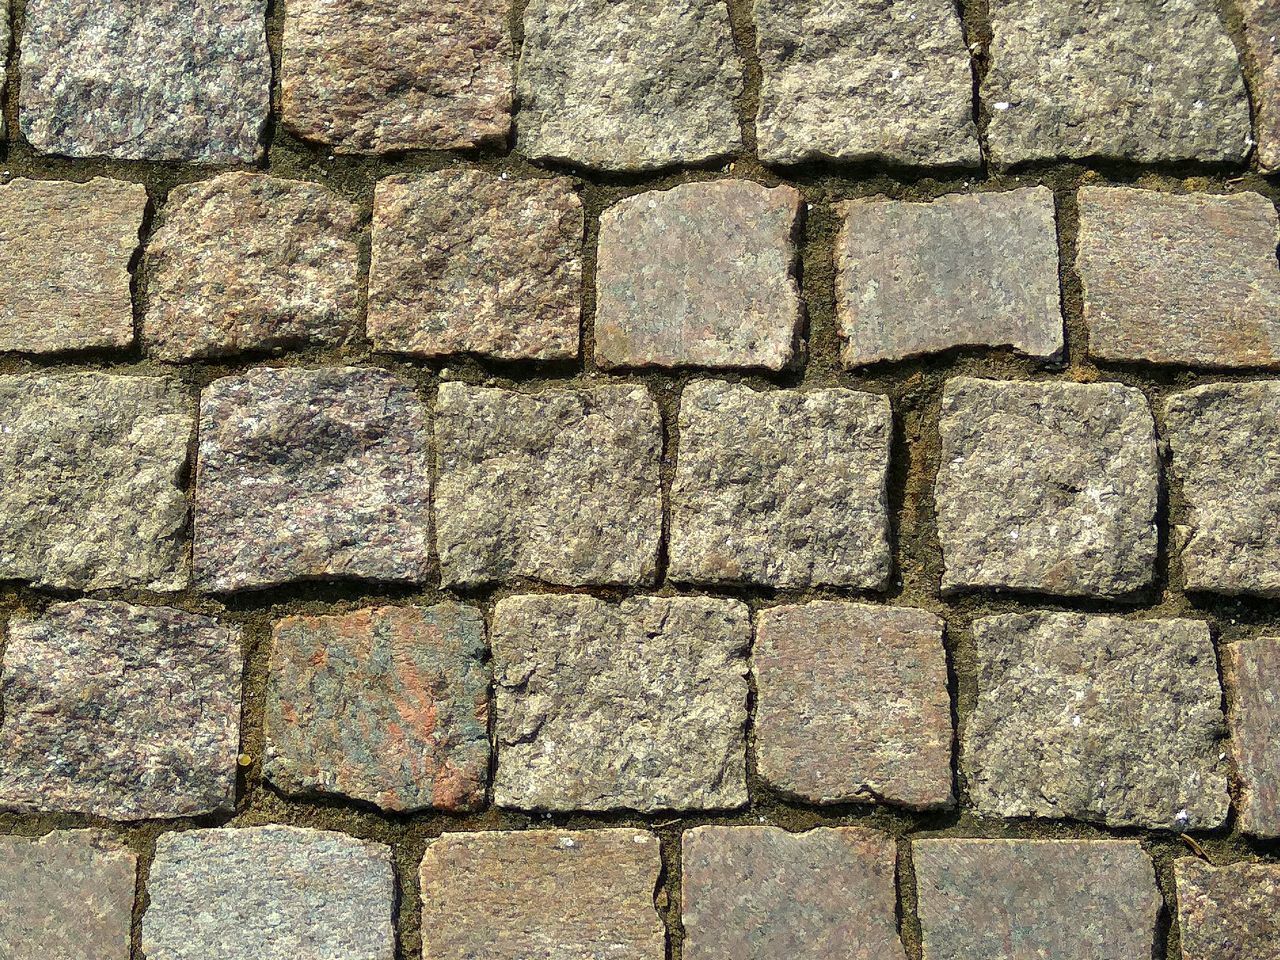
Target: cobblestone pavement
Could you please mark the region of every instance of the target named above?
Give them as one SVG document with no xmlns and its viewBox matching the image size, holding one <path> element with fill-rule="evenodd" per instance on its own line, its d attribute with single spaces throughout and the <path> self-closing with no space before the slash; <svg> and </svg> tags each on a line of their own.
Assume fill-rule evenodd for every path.
<svg viewBox="0 0 1280 960">
<path fill-rule="evenodd" d="M 1280 182 L 1280 0 L 479 0 L 0 0 L 4 76 L 0 198 L 0 960 L 1280 960 Z"/>
</svg>

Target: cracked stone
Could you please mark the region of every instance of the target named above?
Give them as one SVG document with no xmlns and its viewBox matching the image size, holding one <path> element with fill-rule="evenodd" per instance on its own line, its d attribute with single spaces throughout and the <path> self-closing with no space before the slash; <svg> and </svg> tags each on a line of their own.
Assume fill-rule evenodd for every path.
<svg viewBox="0 0 1280 960">
<path fill-rule="evenodd" d="M 241 172 L 174 188 L 163 209 L 162 222 L 149 242 L 146 257 L 148 279 L 142 336 L 149 353 L 166 360 L 190 360 L 309 345 L 335 346 L 349 342 L 360 334 L 358 274 L 360 213 L 356 207 L 316 184 Z"/>
<path fill-rule="evenodd" d="M 743 179 L 684 184 L 627 198 L 605 210 L 601 217 L 597 267 L 596 360 L 602 367 L 635 366 L 745 367 L 779 371 L 796 360 L 802 310 L 796 277 L 797 251 L 795 240 L 804 206 L 800 193 L 788 185 L 769 188 Z"/>
<path fill-rule="evenodd" d="M 979 670 L 977 705 L 964 733 L 961 764 L 973 806 L 984 816 L 1066 818 L 1123 826 L 1182 831 L 1215 829 L 1226 820 L 1229 804 L 1224 746 L 1225 727 L 1215 653 L 1206 623 L 1190 620 L 1133 620 L 1073 613 L 1034 613 L 980 618 L 973 624 Z"/>
<path fill-rule="evenodd" d="M 376 349 L 432 357 L 468 352 L 508 360 L 572 359 L 578 357 L 584 214 L 572 181 L 566 178 L 511 180 L 471 169 L 453 169 L 423 176 L 394 176 L 378 181 L 374 198 L 368 320 L 369 337 Z"/>
<path fill-rule="evenodd" d="M 495 781 L 495 801 L 499 806 L 543 810 L 682 810 L 735 808 L 746 804 L 745 738 L 750 627 L 748 608 L 740 602 L 696 597 L 626 599 L 618 606 L 587 596 L 523 596 L 500 600 L 495 609 L 492 634 L 496 696 L 498 766 Z"/>
<path fill-rule="evenodd" d="M 1280 168 L 1280 7 L 1271 0 L 1241 0 L 1239 5 L 1243 18 L 1243 37 L 1246 54 L 1252 60 L 1251 89 L 1255 114 L 1254 119 L 1258 142 L 1257 153 L 1259 164 L 1265 173 Z"/>
<path fill-rule="evenodd" d="M 1182 956 L 1188 960 L 1275 960 L 1280 942 L 1280 867 L 1275 864 L 1242 862 L 1216 866 L 1188 856 L 1173 861 Z"/>
<path fill-rule="evenodd" d="M 935 487 L 938 533 L 944 555 L 943 592 L 985 587 L 1065 596 L 1124 597 L 1149 586 L 1155 573 L 1159 468 L 1152 414 L 1141 391 L 1115 383 L 1013 382 L 958 377 L 947 381 L 942 398 L 940 466 Z"/>
<path fill-rule="evenodd" d="M 1235 642 L 1223 647 L 1223 673 L 1228 695 L 1228 723 L 1238 791 L 1236 802 L 1238 826 L 1245 834 L 1271 838 L 1280 837 L 1280 753 L 1275 749 L 1280 740 L 1280 638 L 1260 638 Z"/>
<path fill-rule="evenodd" d="M 130 820 L 230 812 L 234 807 L 243 666 L 239 632 L 208 617 L 164 607 L 143 607 L 117 602 L 82 600 L 56 604 L 40 617 L 15 617 L 10 625 L 0 692 L 3 697 L 3 722 L 0 726 L 0 807 L 23 812 L 67 812 Z"/>
</svg>

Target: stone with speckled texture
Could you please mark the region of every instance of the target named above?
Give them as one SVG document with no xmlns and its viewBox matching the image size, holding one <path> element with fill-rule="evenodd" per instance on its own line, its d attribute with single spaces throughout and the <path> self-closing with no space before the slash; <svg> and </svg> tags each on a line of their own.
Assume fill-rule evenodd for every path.
<svg viewBox="0 0 1280 960">
<path fill-rule="evenodd" d="M 1242 14 L 1244 49 L 1253 66 L 1250 89 L 1254 107 L 1254 124 L 1257 141 L 1257 157 L 1260 167 L 1268 173 L 1280 167 L 1280 6 L 1272 0 L 1241 0 L 1238 6 Z"/>
<path fill-rule="evenodd" d="M 0 0 L 0 52 L 0 83 L 0 98 L 7 98 L 6 90 L 7 86 L 7 74 L 11 36 L 9 0 Z M 7 136 L 7 118 L 0 111 L 0 141 Z"/>
<path fill-rule="evenodd" d="M 1269 838 L 1280 837 L 1280 742 L 1280 639 L 1268 637 L 1238 641 L 1223 647 L 1222 667 L 1228 702 L 1227 720 L 1231 735 L 1229 742 L 1235 765 L 1237 825 L 1243 833 Z"/>
<path fill-rule="evenodd" d="M 1181 954 L 1184 960 L 1273 960 L 1280 955 L 1280 864 L 1239 862 L 1217 866 L 1192 857 L 1174 859 L 1173 868 L 1177 897 L 1177 921 L 1181 939 Z"/>
</svg>

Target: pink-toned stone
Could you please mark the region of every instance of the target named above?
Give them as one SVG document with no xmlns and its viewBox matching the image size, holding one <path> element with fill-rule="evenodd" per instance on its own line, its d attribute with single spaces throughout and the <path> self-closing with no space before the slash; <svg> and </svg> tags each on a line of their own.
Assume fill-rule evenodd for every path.
<svg viewBox="0 0 1280 960">
<path fill-rule="evenodd" d="M 1280 955 L 1280 866 L 1273 863 L 1238 862 L 1217 867 L 1193 857 L 1175 859 L 1173 866 L 1177 897 L 1177 916 L 1183 960 L 1276 960 Z"/>
<path fill-rule="evenodd" d="M 1238 791 L 1236 806 L 1239 827 L 1244 833 L 1265 837 L 1280 837 L 1280 682 L 1280 638 L 1259 638 L 1228 644 L 1223 649 L 1223 672 L 1227 690 L 1227 716 Z"/>
<path fill-rule="evenodd" d="M 1273 0 L 1241 0 L 1238 7 L 1243 16 L 1245 54 L 1252 62 L 1251 84 L 1250 89 L 1254 110 L 1254 134 L 1257 140 L 1257 157 L 1260 167 L 1265 171 L 1273 171 L 1280 167 L 1280 5 Z"/>
</svg>

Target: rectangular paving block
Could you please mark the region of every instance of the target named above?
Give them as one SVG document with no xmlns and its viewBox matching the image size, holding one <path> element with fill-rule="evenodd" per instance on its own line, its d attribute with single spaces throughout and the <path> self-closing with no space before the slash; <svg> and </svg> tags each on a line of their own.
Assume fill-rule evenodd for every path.
<svg viewBox="0 0 1280 960">
<path fill-rule="evenodd" d="M 742 602 L 698 597 L 626 599 L 617 605 L 586 596 L 521 596 L 500 600 L 494 611 L 492 631 L 498 763 L 493 797 L 498 806 L 543 810 L 686 810 L 735 808 L 747 803 L 745 756 L 748 657 L 751 635 L 748 609 Z"/>
<path fill-rule="evenodd" d="M 659 472 L 663 432 L 657 406 L 643 386 L 606 386 L 583 390 L 549 390 L 535 394 L 446 382 L 440 386 L 435 412 L 436 465 L 435 502 L 436 535 L 444 586 L 469 586 L 524 577 L 565 585 L 644 585 L 655 580 L 662 511 Z"/>
<path fill-rule="evenodd" d="M 319 369 L 261 368 L 215 381 L 201 393 L 193 556 L 197 585 L 203 590 L 220 592 L 263 588 L 295 581 L 349 578 L 374 581 L 421 582 L 430 567 L 429 518 L 429 441 L 426 409 L 411 385 L 375 368 L 336 367 Z"/>
<path fill-rule="evenodd" d="M 1242 832 L 1255 836 L 1280 838 L 1280 753 L 1276 750 L 1280 741 L 1280 639 L 1268 637 L 1240 641 L 1223 646 L 1222 669 L 1227 692 L 1227 721 L 1231 736 L 1229 742 L 1235 769 L 1237 825 Z"/>
<path fill-rule="evenodd" d="M 472 169 L 456 168 L 421 176 L 394 176 L 378 181 L 374 196 L 368 318 L 369 337 L 376 349 L 425 357 L 473 353 L 505 360 L 575 359 L 579 352 L 584 214 L 572 180 L 565 178 L 515 180 Z"/>
<path fill-rule="evenodd" d="M 799 192 L 788 185 L 770 188 L 742 179 L 683 184 L 664 191 L 650 191 L 620 201 L 601 214 L 596 275 L 595 360 L 602 367 L 669 367 L 756 368 L 778 372 L 796 360 L 802 313 L 796 274 L 797 252 L 795 240 L 804 206 Z"/>
<path fill-rule="evenodd" d="M 0 0 L 0 50 L 4 51 L 0 56 L 0 98 L 7 98 L 7 73 L 10 50 L 11 37 L 9 0 Z M 0 111 L 0 139 L 4 139 L 7 134 L 7 121 Z"/>
<path fill-rule="evenodd" d="M 1102 158 L 1148 163 L 1183 161 L 1242 162 L 1251 144 L 1249 103 L 1235 47 L 1212 0 L 1111 0 L 1103 5 L 1089 0 L 992 0 L 989 11 L 992 34 L 980 96 L 987 118 L 986 143 L 988 159 L 998 167 L 1039 160 Z"/>
<path fill-rule="evenodd" d="M 1280 223 L 1271 201 L 1250 191 L 1231 195 L 1175 194 L 1125 187 L 1085 187 L 1078 192 L 1080 222 L 1076 268 L 1080 276 L 1089 353 L 1102 360 L 1213 367 L 1280 367 L 1280 270 L 1275 259 Z"/>
<path fill-rule="evenodd" d="M 396 939 L 393 923 L 395 884 L 390 847 L 329 831 L 283 826 L 264 826 L 166 833 L 159 838 L 148 881 L 149 903 L 142 919 L 142 948 L 147 960 L 379 960 L 394 960 Z"/>
<path fill-rule="evenodd" d="M 3 721 L 0 725 L 0 808 L 23 812 L 88 814 L 122 821 L 231 812 L 234 806 L 241 705 L 242 660 L 239 631 L 208 617 L 165 607 L 141 607 L 118 602 L 79 600 L 52 605 L 43 616 L 15 618 L 10 622 L 0 692 L 3 699 Z"/>
<path fill-rule="evenodd" d="M 1183 960 L 1273 960 L 1280 955 L 1280 864 L 1243 862 L 1215 866 L 1193 857 L 1174 859 L 1173 866 L 1177 897 L 1177 919 Z"/>
<path fill-rule="evenodd" d="M 942 620 L 925 610 L 816 600 L 807 604 L 770 607 L 760 613 L 752 662 L 756 688 L 755 743 L 757 774 L 773 788 L 812 803 L 837 803 L 872 800 L 920 810 L 952 805 L 952 718 Z"/>
<path fill-rule="evenodd" d="M 280 74 L 282 123 L 293 135 L 328 145 L 335 153 L 379 153 L 415 149 L 454 149 L 506 144 L 511 127 L 512 91 L 512 46 L 507 27 L 508 5 L 502 0 L 292 0 L 285 8 Z"/>
<path fill-rule="evenodd" d="M 1064 818 L 1102 823 L 1108 826 L 1174 830 L 1209 830 L 1222 825 L 1228 812 L 1225 728 L 1215 654 L 1207 624 L 1192 620 L 1132 620 L 1075 613 L 1028 613 L 978 618 L 973 627 L 978 663 L 977 704 L 964 729 L 960 763 L 971 803 L 982 816 Z"/>
<path fill-rule="evenodd" d="M 266 693 L 264 774 L 274 787 L 288 794 L 328 794 L 351 798 L 397 813 L 427 809 L 473 810 L 483 806 L 489 771 L 488 708 L 489 675 L 482 612 L 472 607 L 443 603 L 430 607 L 375 607 L 332 616 L 291 616 L 275 623 Z"/>
<path fill-rule="evenodd" d="M 679 581 L 703 583 L 749 583 L 777 587 L 835 585 L 884 590 L 891 573 L 887 484 L 893 428 L 890 401 L 883 396 L 844 389 L 759 391 L 723 381 L 697 381 L 685 387 L 680 398 L 678 462 L 671 495 L 670 578 Z"/>
<path fill-rule="evenodd" d="M 1151 584 L 1156 560 L 1159 468 L 1153 417 L 1142 391 L 1116 383 L 1018 382 L 956 377 L 946 383 L 942 396 L 940 464 L 934 491 L 938 530 L 945 563 L 941 586 L 944 593 L 983 587 L 1067 596 L 1124 597 Z"/>
<path fill-rule="evenodd" d="M 359 208 L 317 184 L 239 172 L 173 188 L 162 208 L 160 223 L 148 242 L 145 259 L 146 293 L 141 335 L 148 352 L 164 360 L 190 360 L 311 345 L 336 346 L 359 336 Z"/>
<path fill-rule="evenodd" d="M 182 486 L 194 427 L 191 404 L 178 382 L 167 378 L 122 376 L 100 373 L 39 374 L 0 376 L 0 579 L 16 579 L 59 590 L 133 588 L 167 591 L 182 589 L 188 581 L 187 548 L 188 507 Z"/>
<path fill-rule="evenodd" d="M 1162 902 L 1151 861 L 1136 840 L 916 839 L 912 846 L 924 956 L 932 960 L 1127 960 L 1148 960 L 1155 955 L 1156 925 Z"/>
<path fill-rule="evenodd" d="M 1254 125 L 1257 142 L 1257 160 L 1262 170 L 1269 172 L 1280 168 L 1280 6 L 1272 0 L 1241 0 L 1238 6 L 1243 19 L 1243 38 L 1246 57 L 1251 61 L 1250 90 L 1254 111 Z"/>
<path fill-rule="evenodd" d="M 664 960 L 666 932 L 653 903 L 661 866 L 657 836 L 635 829 L 596 829 L 582 831 L 546 830 L 445 833 L 428 844 L 420 871 L 423 911 L 423 960 L 528 960 L 532 958 L 606 958 L 610 960 Z"/>
<path fill-rule="evenodd" d="M 1060 305 L 1054 199 L 1051 190 L 1042 186 L 999 192 L 946 196 L 927 202 L 907 202 L 883 199 L 855 200 L 836 205 L 842 223 L 836 246 L 836 315 L 842 342 L 841 359 L 846 367 L 896 360 L 963 347 L 1006 347 L 1038 359 L 1057 359 L 1064 350 L 1064 330 Z"/>
<path fill-rule="evenodd" d="M 129 263 L 137 247 L 148 197 L 144 186 L 100 177 L 85 183 L 16 179 L 0 187 L 0 350 L 36 353 L 128 347 L 134 339 Z"/>
</svg>

